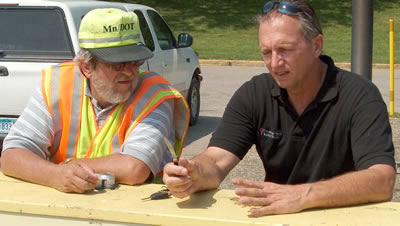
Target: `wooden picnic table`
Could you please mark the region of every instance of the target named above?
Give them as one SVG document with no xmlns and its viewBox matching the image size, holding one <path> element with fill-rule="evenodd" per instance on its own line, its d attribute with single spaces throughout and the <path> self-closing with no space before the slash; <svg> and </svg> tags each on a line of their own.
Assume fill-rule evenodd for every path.
<svg viewBox="0 0 400 226">
<path fill-rule="evenodd" d="M 197 193 L 188 198 L 180 199 L 172 197 L 167 199 L 146 201 L 141 200 L 162 189 L 162 185 L 156 184 L 149 184 L 138 186 L 130 186 L 122 185 L 114 190 L 93 191 L 83 194 L 63 193 L 51 188 L 26 182 L 5 176 L 0 172 L 0 225 L 37 225 L 44 226 L 49 225 L 56 226 L 71 225 L 75 226 L 86 225 L 175 225 L 246 225 L 250 224 L 273 225 L 321 225 L 325 226 L 356 225 L 365 226 L 372 225 L 391 226 L 400 224 L 400 203 L 388 202 L 350 207 L 309 210 L 294 214 L 259 217 L 252 217 L 248 211 L 249 207 L 244 207 L 238 203 L 238 199 L 233 190 L 226 190 L 220 189 Z"/>
</svg>

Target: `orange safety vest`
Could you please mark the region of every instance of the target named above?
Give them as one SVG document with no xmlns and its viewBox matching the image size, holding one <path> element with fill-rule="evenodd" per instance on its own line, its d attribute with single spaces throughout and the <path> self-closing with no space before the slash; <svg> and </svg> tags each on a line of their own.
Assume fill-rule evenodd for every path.
<svg viewBox="0 0 400 226">
<path fill-rule="evenodd" d="M 175 131 L 175 151 L 178 157 L 181 154 L 189 123 L 189 118 L 190 112 L 186 101 L 180 92 L 170 86 L 169 82 L 159 75 L 150 71 L 145 72 L 141 70 L 137 93 L 125 103 L 116 105 L 111 112 L 102 126 L 98 128 L 95 115 L 94 110 L 89 97 L 84 95 L 87 80 L 81 73 L 78 67 L 72 62 L 69 62 L 45 69 L 42 74 L 42 91 L 44 99 L 55 125 L 55 136 L 52 144 L 51 151 L 50 160 L 56 163 L 62 162 L 68 158 L 93 158 L 100 157 L 119 152 L 125 140 L 138 124 L 161 103 L 168 99 L 174 99 L 174 114 L 173 118 Z"/>
</svg>

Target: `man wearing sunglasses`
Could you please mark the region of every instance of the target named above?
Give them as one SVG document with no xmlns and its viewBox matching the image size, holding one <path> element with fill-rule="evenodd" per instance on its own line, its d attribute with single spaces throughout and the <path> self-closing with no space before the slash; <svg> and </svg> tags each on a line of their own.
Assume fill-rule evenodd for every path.
<svg viewBox="0 0 400 226">
<path fill-rule="evenodd" d="M 43 70 L 42 83 L 36 94 L 32 97 L 27 107 L 10 131 L 4 142 L 1 164 L 3 173 L 15 177 L 28 181 L 52 187 L 61 191 L 82 193 L 95 187 L 98 180 L 97 174 L 112 173 L 119 183 L 135 185 L 153 180 L 162 170 L 164 165 L 173 159 L 163 139 L 168 139 L 175 144 L 175 149 L 180 152 L 188 128 L 189 110 L 183 96 L 164 79 L 156 73 L 139 69 L 146 59 L 150 58 L 154 55 L 149 49 L 140 43 L 140 33 L 138 17 L 133 13 L 111 8 L 92 10 L 82 19 L 78 35 L 81 49 L 73 61 L 64 63 Z"/>
<path fill-rule="evenodd" d="M 337 68 L 330 57 L 321 54 L 323 47 L 323 36 L 319 21 L 311 6 L 302 0 L 267 1 L 259 18 L 259 46 L 269 73 L 255 76 L 236 91 L 226 108 L 221 123 L 213 135 L 206 151 L 190 160 L 181 158 L 178 166 L 168 163 L 164 168 L 164 182 L 175 197 L 185 197 L 197 191 L 216 188 L 230 171 L 245 155 L 253 144 L 263 162 L 266 174 L 264 182 L 257 182 L 235 177 L 231 182 L 237 187 L 235 191 L 243 205 L 251 207 L 250 212 L 257 216 L 298 212 L 305 209 L 321 207 L 336 207 L 391 200 L 395 179 L 394 150 L 386 106 L 376 86 L 358 75 Z"/>
</svg>

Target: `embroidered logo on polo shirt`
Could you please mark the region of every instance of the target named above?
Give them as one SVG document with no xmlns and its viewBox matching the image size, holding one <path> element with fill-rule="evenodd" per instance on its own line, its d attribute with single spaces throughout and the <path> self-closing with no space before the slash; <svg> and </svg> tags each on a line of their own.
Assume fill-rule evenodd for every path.
<svg viewBox="0 0 400 226">
<path fill-rule="evenodd" d="M 260 131 L 260 135 L 264 137 L 276 140 L 281 138 L 282 137 L 282 133 L 280 132 L 276 132 L 267 130 L 263 128 L 260 128 L 259 131 Z"/>
</svg>

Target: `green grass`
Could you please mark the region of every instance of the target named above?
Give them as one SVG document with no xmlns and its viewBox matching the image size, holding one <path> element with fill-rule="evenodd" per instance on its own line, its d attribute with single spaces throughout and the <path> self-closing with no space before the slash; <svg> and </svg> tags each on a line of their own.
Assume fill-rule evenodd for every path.
<svg viewBox="0 0 400 226">
<path fill-rule="evenodd" d="M 256 0 L 166 0 L 159 1 L 151 0 L 126 0 L 125 2 L 144 4 L 152 7 L 159 11 L 167 21 L 176 36 L 182 32 L 187 32 L 193 35 L 194 39 L 193 47 L 199 54 L 201 59 L 226 59 L 249 60 L 262 60 L 258 47 L 257 26 L 253 18 L 259 12 L 266 1 Z M 332 56 L 336 62 L 351 62 L 352 7 L 351 0 L 310 0 L 320 18 L 323 29 L 325 42 L 324 53 Z M 373 63 L 389 63 L 389 19 L 393 19 L 395 23 L 395 56 L 399 56 L 400 52 L 399 44 L 400 40 L 400 0 L 374 0 L 374 25 L 373 48 Z M 395 63 L 400 63 L 399 57 L 395 58 Z"/>
<path fill-rule="evenodd" d="M 400 118 L 400 113 L 396 112 L 393 112 L 395 113 L 391 116 L 389 117 Z"/>
</svg>

